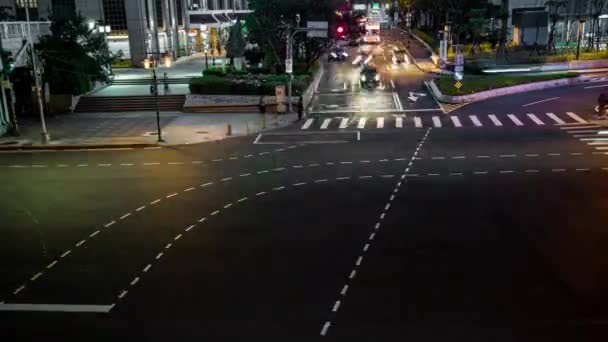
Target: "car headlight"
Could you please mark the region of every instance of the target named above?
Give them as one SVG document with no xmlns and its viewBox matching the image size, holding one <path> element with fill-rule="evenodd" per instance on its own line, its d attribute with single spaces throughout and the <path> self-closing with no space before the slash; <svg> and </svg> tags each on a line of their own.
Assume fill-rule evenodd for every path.
<svg viewBox="0 0 608 342">
<path fill-rule="evenodd" d="M 365 82 L 366 80 L 366 76 L 364 75 L 361 76 L 361 81 Z"/>
<path fill-rule="evenodd" d="M 342 53 L 344 57 L 348 57 L 349 56 L 348 53 L 344 52 Z"/>
<path fill-rule="evenodd" d="M 338 57 L 337 56 L 337 54 L 333 52 L 332 51 L 330 55 L 334 58 Z"/>
<path fill-rule="evenodd" d="M 375 80 L 378 81 L 380 81 L 380 75 L 378 74 L 375 75 Z"/>
</svg>

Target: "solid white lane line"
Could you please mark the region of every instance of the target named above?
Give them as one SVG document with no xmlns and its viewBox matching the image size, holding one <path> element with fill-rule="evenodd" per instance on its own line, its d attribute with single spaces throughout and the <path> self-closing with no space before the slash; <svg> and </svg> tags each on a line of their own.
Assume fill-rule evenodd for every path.
<svg viewBox="0 0 608 342">
<path fill-rule="evenodd" d="M 340 129 L 344 129 L 347 128 L 349 121 L 349 119 L 347 118 L 342 118 L 339 126 Z"/>
<path fill-rule="evenodd" d="M 554 98 L 550 98 L 534 102 L 522 105 L 522 107 L 525 107 L 533 105 L 550 101 L 555 100 L 560 98 L 558 97 L 552 97 Z"/>
<path fill-rule="evenodd" d="M 415 118 L 414 116 L 414 123 L 416 128 L 421 128 L 423 127 L 421 118 L 416 116 Z"/>
<path fill-rule="evenodd" d="M 360 118 L 358 123 L 357 128 L 362 129 L 364 128 L 367 120 L 367 118 L 363 117 L 361 118 Z"/>
<path fill-rule="evenodd" d="M 384 117 L 378 117 L 377 120 L 377 128 L 379 129 L 384 128 Z"/>
<path fill-rule="evenodd" d="M 470 115 L 469 117 L 473 123 L 476 127 L 480 127 L 483 126 L 482 124 L 476 115 Z"/>
<path fill-rule="evenodd" d="M 320 127 L 320 129 L 327 129 L 330 124 L 332 120 L 331 118 L 328 118 L 324 119 Z"/>
<path fill-rule="evenodd" d="M 580 123 L 587 123 L 589 122 L 585 120 L 581 118 L 581 117 L 576 114 L 572 112 L 566 112 L 566 116 L 567 115 L 576 121 Z"/>
<path fill-rule="evenodd" d="M 459 128 L 463 126 L 462 125 L 460 121 L 459 117 L 455 116 L 450 116 L 451 121 L 453 122 L 454 126 Z"/>
<path fill-rule="evenodd" d="M 515 115 L 511 114 L 507 114 L 507 117 L 517 126 L 523 126 L 523 124 Z"/>
<path fill-rule="evenodd" d="M 546 113 L 546 115 L 554 121 L 555 121 L 556 124 L 565 124 L 566 122 L 562 120 L 562 119 L 558 117 L 553 113 Z"/>
<path fill-rule="evenodd" d="M 502 122 L 495 116 L 497 115 L 488 115 L 489 118 L 495 126 L 503 126 Z"/>
<path fill-rule="evenodd" d="M 301 129 L 306 130 L 304 129 L 309 129 L 313 123 L 314 121 L 314 119 L 313 118 L 309 118 L 309 120 L 308 118 L 302 126 Z"/>
<path fill-rule="evenodd" d="M 531 113 L 528 113 L 527 115 L 535 124 L 540 125 L 545 125 L 537 116 Z"/>
</svg>

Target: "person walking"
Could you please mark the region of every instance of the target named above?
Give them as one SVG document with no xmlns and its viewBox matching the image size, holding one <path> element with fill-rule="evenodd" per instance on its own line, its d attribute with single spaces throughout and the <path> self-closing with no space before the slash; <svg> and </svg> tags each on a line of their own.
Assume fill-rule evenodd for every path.
<svg viewBox="0 0 608 342">
<path fill-rule="evenodd" d="M 304 108 L 303 103 L 303 97 L 301 96 L 299 96 L 299 100 L 297 105 L 298 117 L 298 121 L 301 121 L 303 117 L 303 112 Z"/>
</svg>

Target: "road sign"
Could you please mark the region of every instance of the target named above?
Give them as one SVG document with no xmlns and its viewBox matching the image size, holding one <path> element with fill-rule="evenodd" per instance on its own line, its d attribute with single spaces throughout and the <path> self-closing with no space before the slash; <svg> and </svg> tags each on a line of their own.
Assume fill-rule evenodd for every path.
<svg viewBox="0 0 608 342">
<path fill-rule="evenodd" d="M 455 86 L 458 90 L 459 89 L 464 85 L 459 81 L 458 81 L 454 84 L 454 88 Z"/>
<path fill-rule="evenodd" d="M 307 21 L 307 37 L 312 38 L 327 38 L 328 36 L 328 30 L 329 26 L 327 21 Z"/>
<path fill-rule="evenodd" d="M 286 59 L 285 63 L 286 67 L 286 73 L 290 74 L 293 73 L 293 59 Z"/>
</svg>

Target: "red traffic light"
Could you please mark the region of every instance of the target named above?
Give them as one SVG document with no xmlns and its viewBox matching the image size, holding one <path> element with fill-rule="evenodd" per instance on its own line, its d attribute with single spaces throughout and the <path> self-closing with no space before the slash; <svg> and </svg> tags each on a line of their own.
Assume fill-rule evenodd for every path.
<svg viewBox="0 0 608 342">
<path fill-rule="evenodd" d="M 337 33 L 341 34 L 344 33 L 345 30 L 343 26 L 338 26 L 337 29 Z"/>
</svg>

